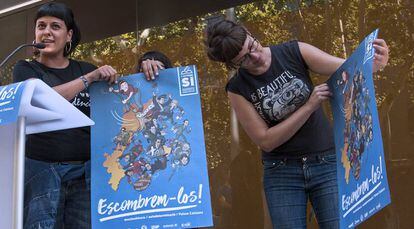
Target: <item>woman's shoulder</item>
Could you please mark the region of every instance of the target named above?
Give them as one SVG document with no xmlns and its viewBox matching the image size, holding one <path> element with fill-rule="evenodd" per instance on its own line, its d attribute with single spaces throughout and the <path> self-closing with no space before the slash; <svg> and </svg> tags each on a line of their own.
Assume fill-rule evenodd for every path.
<svg viewBox="0 0 414 229">
<path fill-rule="evenodd" d="M 290 40 L 281 43 L 270 46 L 271 50 L 274 52 L 283 52 L 295 50 L 297 49 L 298 51 L 299 47 L 299 41 L 297 40 Z"/>
<path fill-rule="evenodd" d="M 289 40 L 291 41 L 284 42 L 274 46 L 270 49 L 272 50 L 272 54 L 276 56 L 278 61 L 286 64 L 295 65 L 299 64 L 300 67 L 307 69 L 307 65 L 303 59 L 298 40 Z"/>
<path fill-rule="evenodd" d="M 239 87 L 241 82 L 240 81 L 240 76 L 238 72 L 236 72 L 227 82 L 225 88 L 226 91 L 229 91 L 235 93 L 240 93 L 239 91 Z"/>
<path fill-rule="evenodd" d="M 232 85 L 236 84 L 240 82 L 240 76 L 238 72 L 237 72 L 232 75 L 234 76 L 232 76 L 228 79 L 227 84 L 231 84 Z"/>
<path fill-rule="evenodd" d="M 29 67 L 30 65 L 30 63 L 28 61 L 24 60 L 20 60 L 16 62 L 14 66 L 14 68 L 23 67 Z"/>
<path fill-rule="evenodd" d="M 37 78 L 41 77 L 41 73 L 32 65 L 34 65 L 34 61 L 33 60 L 29 61 L 24 60 L 20 60 L 14 65 L 13 72 L 13 82 L 18 82 L 31 78 Z"/>
<path fill-rule="evenodd" d="M 36 66 L 34 66 L 37 62 L 34 60 L 25 60 L 23 59 L 18 61 L 14 64 L 14 68 L 13 71 L 16 72 L 25 71 L 23 72 L 32 71 L 36 71 Z"/>
<path fill-rule="evenodd" d="M 81 61 L 72 59 L 70 59 L 72 64 L 76 64 L 80 65 L 81 69 L 83 69 L 85 71 L 89 72 L 94 70 L 98 67 L 93 64 L 85 61 Z"/>
</svg>

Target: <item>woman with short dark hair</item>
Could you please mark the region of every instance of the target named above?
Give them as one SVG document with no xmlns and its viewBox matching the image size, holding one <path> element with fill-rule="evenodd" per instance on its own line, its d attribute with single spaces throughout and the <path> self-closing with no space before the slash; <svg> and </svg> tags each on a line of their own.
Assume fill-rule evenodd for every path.
<svg viewBox="0 0 414 229">
<path fill-rule="evenodd" d="M 90 219 L 91 215 L 90 200 L 90 127 L 82 127 L 45 133 L 28 135 L 26 145 L 25 178 L 24 215 L 24 228 L 91 228 Z M 35 43 L 44 43 L 46 48 L 35 51 L 35 59 L 28 61 L 21 60 L 14 66 L 13 81 L 17 82 L 33 78 L 41 79 L 86 115 L 90 114 L 88 89 L 89 85 L 97 81 L 107 81 L 111 84 L 117 80 L 117 71 L 110 66 L 106 65 L 98 68 L 90 63 L 73 60 L 68 57 L 75 49 L 79 43 L 81 36 L 79 28 L 76 24 L 72 10 L 61 3 L 50 2 L 43 5 L 39 8 L 35 17 Z"/>
<path fill-rule="evenodd" d="M 308 198 L 312 204 L 320 228 L 339 228 L 338 194 L 336 168 L 336 157 L 332 129 L 320 105 L 330 97 L 331 93 L 326 83 L 314 87 L 309 75 L 309 70 L 324 75 L 332 75 L 345 60 L 340 58 L 334 57 L 308 44 L 296 41 L 292 41 L 268 47 L 264 47 L 246 28 L 232 21 L 220 19 L 210 23 L 207 27 L 205 44 L 208 57 L 212 60 L 224 63 L 228 68 L 237 70 L 235 76 L 230 79 L 226 86 L 226 90 L 232 107 L 235 111 L 239 121 L 250 138 L 261 148 L 264 171 L 263 183 L 268 207 L 274 228 L 306 228 L 306 211 Z M 376 52 L 374 59 L 374 72 L 386 65 L 388 60 L 388 48 L 384 40 L 378 39 L 373 42 Z"/>
</svg>

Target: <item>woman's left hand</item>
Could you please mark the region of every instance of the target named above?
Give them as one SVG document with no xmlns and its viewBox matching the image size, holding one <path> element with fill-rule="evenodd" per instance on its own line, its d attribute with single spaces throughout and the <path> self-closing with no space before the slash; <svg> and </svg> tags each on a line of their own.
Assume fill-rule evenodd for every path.
<svg viewBox="0 0 414 229">
<path fill-rule="evenodd" d="M 389 49 L 384 39 L 375 39 L 373 42 L 373 46 L 375 50 L 373 66 L 373 72 L 377 72 L 377 71 L 381 70 L 387 65 L 389 57 Z"/>
</svg>

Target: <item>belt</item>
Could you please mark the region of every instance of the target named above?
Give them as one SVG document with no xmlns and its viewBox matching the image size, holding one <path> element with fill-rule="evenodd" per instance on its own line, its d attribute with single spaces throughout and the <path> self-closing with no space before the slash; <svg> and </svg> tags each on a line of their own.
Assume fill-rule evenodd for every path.
<svg viewBox="0 0 414 229">
<path fill-rule="evenodd" d="M 286 165 L 286 163 L 295 164 L 314 163 L 314 162 L 318 163 L 324 160 L 322 159 L 327 156 L 335 155 L 334 151 L 332 150 L 328 150 L 330 151 L 326 151 L 309 155 L 305 155 L 298 157 L 292 157 L 294 158 L 289 157 L 285 157 L 268 159 L 266 161 L 270 162 L 275 161 L 283 161 Z"/>
</svg>

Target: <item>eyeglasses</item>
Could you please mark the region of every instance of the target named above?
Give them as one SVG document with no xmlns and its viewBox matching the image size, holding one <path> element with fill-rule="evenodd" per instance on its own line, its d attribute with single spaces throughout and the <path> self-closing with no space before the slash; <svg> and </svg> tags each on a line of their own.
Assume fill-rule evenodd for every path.
<svg viewBox="0 0 414 229">
<path fill-rule="evenodd" d="M 259 46 L 259 41 L 255 38 L 251 36 L 250 36 L 253 40 L 250 45 L 248 49 L 249 51 L 239 59 L 241 60 L 237 62 L 239 63 L 233 63 L 236 67 L 240 67 L 244 65 L 250 60 L 251 56 L 251 54 L 257 51 Z"/>
</svg>

